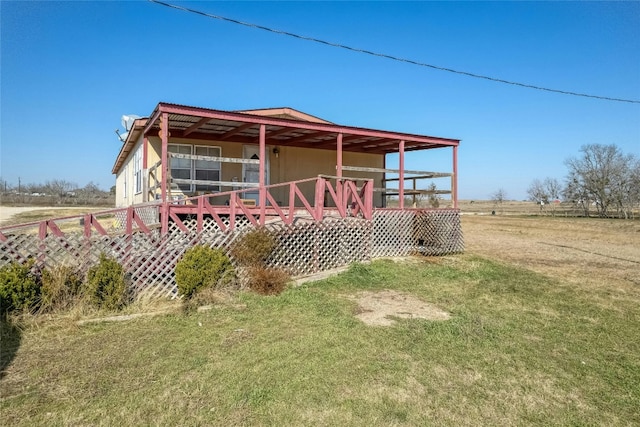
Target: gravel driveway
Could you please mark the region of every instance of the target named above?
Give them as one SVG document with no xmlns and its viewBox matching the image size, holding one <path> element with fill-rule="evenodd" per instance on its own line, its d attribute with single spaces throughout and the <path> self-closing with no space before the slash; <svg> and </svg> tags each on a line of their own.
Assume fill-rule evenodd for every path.
<svg viewBox="0 0 640 427">
<path fill-rule="evenodd" d="M 75 210 L 77 211 L 84 208 L 72 207 L 61 207 L 59 206 L 53 207 L 37 206 L 39 207 L 32 206 L 20 207 L 0 206 L 0 226 L 9 220 L 13 216 L 17 214 L 30 211 L 41 210 L 59 210 L 64 209 Z"/>
</svg>

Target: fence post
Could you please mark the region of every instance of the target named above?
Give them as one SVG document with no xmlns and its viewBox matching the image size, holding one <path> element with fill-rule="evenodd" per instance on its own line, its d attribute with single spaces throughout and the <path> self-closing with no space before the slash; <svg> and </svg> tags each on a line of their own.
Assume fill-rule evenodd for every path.
<svg viewBox="0 0 640 427">
<path fill-rule="evenodd" d="M 228 229 L 229 231 L 234 230 L 235 226 L 235 221 L 237 202 L 238 204 L 237 197 L 237 192 L 232 192 L 230 196 L 229 206 L 230 208 L 229 221 L 229 225 Z"/>
<path fill-rule="evenodd" d="M 369 180 L 364 183 L 365 190 L 364 195 L 364 206 L 365 204 L 364 215 L 365 219 L 371 220 L 373 216 L 373 192 L 374 188 L 373 184 L 373 180 Z"/>
<path fill-rule="evenodd" d="M 169 202 L 165 201 L 164 201 L 161 206 L 161 235 L 166 236 L 168 233 L 169 211 Z"/>
<path fill-rule="evenodd" d="M 204 196 L 200 196 L 197 200 L 197 226 L 196 230 L 198 234 L 201 232 L 203 228 L 203 222 Z"/>
<path fill-rule="evenodd" d="M 85 238 L 90 238 L 92 233 L 92 228 L 91 230 L 92 225 L 92 221 L 91 214 L 85 214 L 84 217 L 84 234 Z"/>
<path fill-rule="evenodd" d="M 296 185 L 294 182 L 290 182 L 289 185 L 289 201 L 288 206 L 289 204 L 288 213 L 288 218 L 289 224 L 291 224 L 294 216 L 295 210 L 295 199 L 296 201 L 295 186 Z"/>
<path fill-rule="evenodd" d="M 324 199 L 325 179 L 319 176 L 316 181 L 315 192 L 315 198 L 314 202 L 315 206 L 315 216 L 316 221 L 321 221 L 323 217 L 324 205 Z"/>
<path fill-rule="evenodd" d="M 46 257 L 46 242 L 45 240 L 47 236 L 47 221 L 41 221 L 39 225 L 39 241 L 40 239 L 39 250 L 38 263 L 41 268 L 45 265 Z"/>
</svg>

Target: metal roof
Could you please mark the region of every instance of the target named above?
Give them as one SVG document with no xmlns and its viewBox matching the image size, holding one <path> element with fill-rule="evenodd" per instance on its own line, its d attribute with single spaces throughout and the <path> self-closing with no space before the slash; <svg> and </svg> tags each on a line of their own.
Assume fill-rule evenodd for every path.
<svg viewBox="0 0 640 427">
<path fill-rule="evenodd" d="M 265 111 L 281 109 L 255 110 L 251 112 L 224 111 L 166 103 L 159 103 L 144 125 L 144 135 L 158 135 L 162 115 L 167 114 L 171 138 L 186 138 L 202 140 L 235 142 L 245 144 L 258 143 L 261 124 L 266 126 L 266 143 L 270 145 L 291 146 L 319 149 L 337 150 L 337 136 L 340 132 L 343 136 L 342 151 L 361 152 L 377 154 L 387 154 L 399 151 L 399 141 L 404 141 L 405 151 L 410 151 L 457 146 L 461 141 L 454 139 L 339 125 L 322 120 L 308 121 L 303 118 L 313 116 L 288 108 L 290 114 L 273 116 L 264 115 Z M 112 172 L 116 174 L 138 137 L 142 127 L 137 121 L 138 126 L 129 135 L 117 159 Z M 293 116 L 298 119 L 284 118 Z"/>
</svg>

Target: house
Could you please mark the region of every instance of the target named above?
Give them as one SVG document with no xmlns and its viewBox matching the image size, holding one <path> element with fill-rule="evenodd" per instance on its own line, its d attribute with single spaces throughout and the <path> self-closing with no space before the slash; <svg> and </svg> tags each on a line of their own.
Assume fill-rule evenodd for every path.
<svg viewBox="0 0 640 427">
<path fill-rule="evenodd" d="M 225 111 L 165 103 L 159 103 L 149 117 L 136 119 L 116 159 L 112 171 L 116 176 L 116 206 L 121 207 L 155 201 L 189 204 L 189 198 L 206 194 L 213 195 L 241 191 L 239 198 L 246 206 L 287 206 L 303 199 L 317 201 L 315 182 L 301 182 L 322 175 L 333 181 L 337 190 L 344 178 L 373 182 L 372 208 L 387 208 L 392 200 L 401 209 L 416 207 L 416 199 L 428 194 L 449 195 L 448 207 L 457 209 L 457 149 L 460 141 L 455 139 L 339 125 L 291 108 L 275 108 L 241 111 Z M 450 148 L 452 170 L 448 172 L 410 171 L 404 169 L 405 156 L 413 151 Z M 305 197 L 289 198 L 289 187 L 280 184 L 298 181 L 297 191 Z M 445 178 L 437 191 L 419 187 L 437 178 Z M 398 153 L 399 165 L 390 169 L 386 163 L 387 154 Z M 229 204 L 229 197 L 221 197 L 210 202 L 221 207 Z M 336 206 L 336 199 L 325 195 L 322 202 L 327 207 Z M 265 196 L 264 188 L 269 188 L 269 197 Z"/>
<path fill-rule="evenodd" d="M 293 276 L 301 276 L 379 257 L 393 257 L 419 253 L 434 255 L 458 253 L 465 250 L 457 201 L 457 151 L 460 140 L 339 125 L 290 108 L 277 108 L 234 112 L 160 103 L 147 118 L 137 118 L 131 124 L 115 163 L 117 208 L 110 210 L 0 227 L 0 265 L 36 259 L 40 267 L 53 267 L 65 262 L 77 263 L 83 271 L 89 270 L 105 254 L 117 260 L 127 272 L 133 295 L 172 297 L 177 296 L 174 269 L 184 252 L 198 243 L 229 251 L 236 239 L 255 227 L 263 227 L 277 242 L 268 259 L 269 268 L 283 269 Z M 405 169 L 405 157 L 419 150 L 450 150 L 452 169 L 444 172 Z M 424 204 L 423 196 L 443 197 L 438 208 Z"/>
</svg>

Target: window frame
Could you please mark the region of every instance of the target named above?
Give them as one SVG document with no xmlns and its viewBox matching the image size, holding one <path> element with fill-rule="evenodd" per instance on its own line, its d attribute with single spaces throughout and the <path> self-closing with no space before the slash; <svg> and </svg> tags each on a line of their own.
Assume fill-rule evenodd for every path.
<svg viewBox="0 0 640 427">
<path fill-rule="evenodd" d="M 128 198 L 128 174 L 129 170 L 128 165 L 126 162 L 123 168 L 123 198 L 126 199 Z"/>
<path fill-rule="evenodd" d="M 198 171 L 217 171 L 218 175 L 218 179 L 215 181 L 221 181 L 222 172 L 221 170 L 222 162 L 206 161 L 198 160 L 194 159 L 192 163 L 193 167 L 192 175 L 197 180 Z M 198 192 L 200 191 L 213 193 L 214 192 L 220 192 L 221 190 L 220 185 L 212 185 L 194 184 L 192 191 Z M 217 149 L 218 152 L 216 156 L 212 156 L 208 153 L 207 156 L 212 157 L 222 157 L 222 149 L 220 146 L 204 145 L 193 145 L 193 154 L 198 155 L 196 153 L 198 148 L 203 148 L 207 149 L 207 152 L 212 149 Z M 198 162 L 204 162 L 217 164 L 217 168 L 206 168 L 198 167 Z M 199 189 L 198 186 L 204 187 L 215 188 L 215 190 L 205 189 Z"/>
<path fill-rule="evenodd" d="M 134 152 L 133 167 L 134 191 L 134 195 L 140 194 L 143 190 L 142 179 L 142 147 L 141 145 L 135 153 Z"/>
<path fill-rule="evenodd" d="M 212 162 L 213 163 L 217 163 L 218 168 L 202 168 L 197 167 L 197 162 L 211 162 L 194 159 L 170 159 L 170 168 L 171 178 L 174 178 L 173 170 L 189 171 L 189 178 L 177 178 L 180 179 L 184 179 L 195 180 L 197 175 L 197 171 L 208 170 L 218 171 L 219 182 L 222 175 L 222 162 Z M 168 146 L 168 152 L 173 153 L 195 155 L 196 148 L 217 149 L 219 155 L 211 157 L 222 157 L 222 146 L 206 145 L 201 145 L 177 143 L 170 143 Z M 198 189 L 199 184 L 172 184 L 170 188 L 185 192 L 193 193 L 197 191 L 210 192 L 212 193 L 221 191 L 219 184 L 209 186 L 217 189 L 213 190 L 202 190 Z M 172 163 L 177 160 L 188 161 L 189 163 L 189 168 L 185 167 L 174 167 Z M 172 151 L 172 147 L 189 147 L 189 153 L 179 151 Z"/>
</svg>

